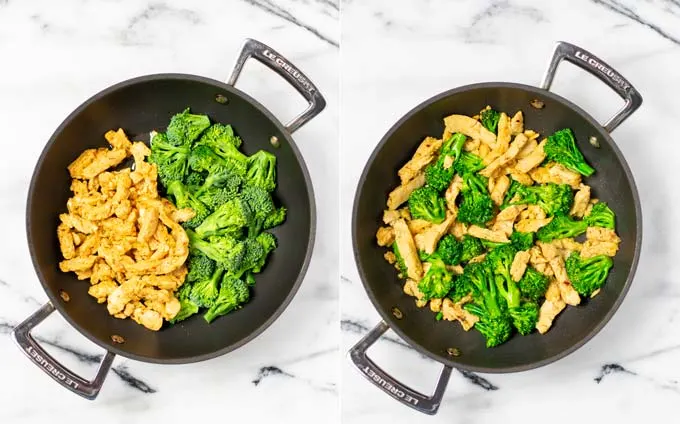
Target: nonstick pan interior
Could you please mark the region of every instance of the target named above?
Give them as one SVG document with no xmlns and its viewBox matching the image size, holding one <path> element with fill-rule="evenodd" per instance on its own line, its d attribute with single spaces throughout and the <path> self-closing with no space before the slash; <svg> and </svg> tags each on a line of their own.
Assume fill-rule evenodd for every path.
<svg viewBox="0 0 680 424">
<path fill-rule="evenodd" d="M 632 175 L 621 154 L 611 138 L 596 121 L 578 107 L 553 93 L 533 87 L 507 83 L 485 83 L 467 86 L 444 93 L 418 106 L 391 129 L 375 150 L 360 180 L 355 201 L 353 232 L 355 255 L 361 277 L 372 301 L 386 322 L 402 337 L 419 350 L 437 360 L 455 367 L 481 372 L 510 372 L 534 368 L 563 357 L 583 344 L 599 331 L 614 313 L 628 290 L 638 258 L 641 233 L 640 205 Z M 522 109 L 525 119 L 525 128 L 534 130 L 545 136 L 565 127 L 571 128 L 586 159 L 598 171 L 585 181 L 593 188 L 593 196 L 607 202 L 617 215 L 617 232 L 622 240 L 606 285 L 598 296 L 592 299 L 584 299 L 579 307 L 569 307 L 560 314 L 547 334 L 534 333 L 526 337 L 516 336 L 498 348 L 486 349 L 482 336 L 475 330 L 465 332 L 457 322 L 437 321 L 429 308 L 417 308 L 413 299 L 402 292 L 403 281 L 397 279 L 396 270 L 383 259 L 385 249 L 376 245 L 375 233 L 381 221 L 387 195 L 398 183 L 397 171 L 410 157 L 425 136 L 441 137 L 444 117 L 451 114 L 475 115 L 487 105 L 510 114 Z M 447 354 L 447 348 L 458 347 L 462 356 L 454 357 Z M 403 312 L 403 319 L 396 319 L 391 312 L 395 306 Z M 535 99 L 541 100 L 545 106 L 540 110 L 529 104 Z M 600 147 L 596 148 L 588 142 L 591 136 L 597 137 Z"/>
<path fill-rule="evenodd" d="M 151 362 L 176 363 L 197 361 L 220 355 L 243 344 L 264 330 L 285 308 L 297 290 L 310 258 L 313 241 L 315 216 L 312 187 L 305 165 L 291 137 L 268 111 L 248 96 L 228 85 L 201 77 L 174 74 L 142 77 L 119 84 L 95 96 L 69 116 L 48 143 L 37 165 L 30 188 L 27 207 L 27 226 L 29 247 L 38 276 L 51 300 L 70 323 L 92 340 L 109 350 L 130 358 Z M 271 256 L 264 271 L 257 276 L 251 299 L 242 309 L 222 317 L 207 325 L 200 313 L 185 321 L 157 332 L 149 331 L 129 319 L 123 320 L 109 316 L 105 306 L 87 294 L 89 282 L 77 280 L 73 274 L 60 272 L 58 266 L 61 256 L 56 235 L 59 213 L 65 212 L 69 191 L 70 180 L 66 166 L 85 149 L 105 146 L 104 132 L 122 127 L 133 140 L 148 140 L 148 132 L 153 129 L 163 130 L 173 114 L 190 106 L 193 113 L 208 114 L 214 122 L 230 123 L 243 141 L 242 150 L 249 155 L 263 148 L 277 156 L 278 185 L 274 198 L 288 208 L 287 222 L 271 231 L 278 237 L 279 246 Z M 126 341 L 122 344 L 114 344 L 111 335 L 120 335 Z M 272 147 L 269 139 L 275 135 L 281 144 L 279 148 Z M 71 299 L 65 303 L 59 295 L 60 290 L 66 291 Z M 218 94 L 227 97 L 227 104 L 215 101 Z"/>
</svg>

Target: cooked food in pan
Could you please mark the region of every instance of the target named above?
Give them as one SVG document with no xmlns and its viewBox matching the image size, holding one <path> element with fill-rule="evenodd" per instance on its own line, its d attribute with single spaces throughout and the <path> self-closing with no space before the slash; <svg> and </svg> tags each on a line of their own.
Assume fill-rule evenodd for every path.
<svg viewBox="0 0 680 424">
<path fill-rule="evenodd" d="M 543 139 L 534 131 L 525 129 L 521 110 L 511 117 L 488 106 L 476 116 L 452 115 L 444 118 L 445 129 L 441 138 L 425 137 L 411 159 L 397 172 L 401 182 L 388 196 L 383 222 L 376 235 L 378 245 L 388 248 L 384 258 L 394 266 L 405 281 L 403 291 L 414 298 L 418 307 L 430 307 L 437 320 L 458 321 L 466 332 L 474 327 L 485 337 L 487 347 L 499 346 L 514 334 L 527 335 L 536 330 L 542 334 L 549 330 L 557 316 L 569 305 L 575 307 L 585 298 L 596 296 L 605 283 L 621 240 L 615 232 L 615 215 L 608 205 L 594 197 L 584 179 L 595 172 L 578 149 L 572 131 L 566 127 Z"/>
<path fill-rule="evenodd" d="M 110 314 L 119 318 L 130 318 L 151 330 L 159 330 L 165 321 L 177 323 L 205 308 L 204 319 L 209 322 L 240 307 L 250 299 L 250 289 L 277 243 L 275 236 L 267 231 L 285 221 L 286 209 L 275 205 L 272 194 L 276 186 L 276 156 L 263 150 L 249 156 L 240 152 L 241 140 L 229 125 L 212 124 L 207 116 L 192 114 L 188 109 L 173 116 L 165 133 L 151 132 L 151 149 L 141 142 L 131 143 L 122 129 L 107 132 L 105 137 L 112 148 L 87 149 L 69 167 L 73 196 L 67 202 L 68 213 L 61 214 L 57 231 L 63 259 L 59 267 L 64 272 L 75 272 L 79 280 L 90 279 L 89 293 L 100 303 L 106 303 Z M 134 156 L 134 168 L 115 169 L 130 156 Z"/>
</svg>

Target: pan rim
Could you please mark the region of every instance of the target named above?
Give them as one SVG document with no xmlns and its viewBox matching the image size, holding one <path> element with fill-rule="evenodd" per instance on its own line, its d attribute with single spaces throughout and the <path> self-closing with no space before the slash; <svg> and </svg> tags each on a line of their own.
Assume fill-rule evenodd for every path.
<svg viewBox="0 0 680 424">
<path fill-rule="evenodd" d="M 360 279 L 371 302 L 381 317 L 395 333 L 420 353 L 446 366 L 467 371 L 491 374 L 501 374 L 527 371 L 545 366 L 568 356 L 582 347 L 595 337 L 608 323 L 621 306 L 632 284 L 636 273 L 642 246 L 642 214 L 640 198 L 633 174 L 617 144 L 601 124 L 582 108 L 565 98 L 551 91 L 525 84 L 501 81 L 491 81 L 464 85 L 439 93 L 420 103 L 398 119 L 388 130 L 373 150 L 366 163 L 355 188 L 352 211 L 352 243 L 354 260 Z M 366 273 L 361 264 L 358 246 L 357 221 L 359 197 L 368 174 L 376 157 L 382 150 L 387 141 L 408 119 L 433 103 L 450 96 L 481 88 L 508 88 L 519 89 L 547 97 L 565 105 L 599 130 L 611 147 L 631 186 L 635 212 L 637 233 L 634 243 L 634 252 L 628 277 L 619 295 L 613 305 L 596 326 L 576 343 L 556 354 L 535 362 L 508 367 L 484 367 L 460 363 L 454 360 L 442 357 L 423 347 L 406 334 L 396 323 L 397 321 L 392 314 L 381 308 L 376 295 L 367 281 Z"/>
<path fill-rule="evenodd" d="M 214 79 L 194 74 L 180 73 L 154 73 L 130 78 L 111 85 L 91 96 L 74 109 L 58 126 L 45 144 L 37 160 L 32 173 L 26 200 L 26 211 L 25 220 L 27 241 L 34 270 L 50 302 L 71 326 L 88 339 L 105 350 L 126 358 L 148 363 L 163 364 L 185 364 L 201 362 L 224 355 L 245 345 L 260 335 L 280 317 L 295 297 L 308 271 L 315 244 L 317 219 L 314 187 L 306 164 L 292 136 L 278 119 L 262 104 L 236 87 Z M 303 264 L 291 289 L 283 301 L 269 318 L 247 336 L 229 345 L 215 351 L 199 355 L 171 358 L 159 358 L 131 353 L 117 345 L 113 345 L 98 338 L 85 329 L 65 311 L 61 297 L 46 284 L 47 279 L 37 264 L 35 249 L 30 241 L 32 236 L 30 211 L 35 190 L 37 175 L 57 137 L 61 134 L 65 127 L 88 106 L 103 97 L 128 86 L 157 80 L 192 81 L 212 85 L 217 89 L 227 91 L 246 100 L 272 122 L 284 136 L 299 163 L 305 182 L 310 209 L 310 230 Z"/>
</svg>

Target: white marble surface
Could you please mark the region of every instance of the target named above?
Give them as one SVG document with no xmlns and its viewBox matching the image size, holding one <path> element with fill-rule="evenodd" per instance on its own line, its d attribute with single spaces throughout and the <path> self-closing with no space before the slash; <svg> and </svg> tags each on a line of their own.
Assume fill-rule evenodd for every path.
<svg viewBox="0 0 680 424">
<path fill-rule="evenodd" d="M 184 422 L 214 421 L 283 422 L 308 422 L 322 414 L 331 422 L 338 416 L 337 351 L 339 337 L 337 295 L 337 140 L 339 87 L 337 75 L 339 16 L 336 0 L 300 1 L 293 0 L 165 1 L 36 1 L 0 0 L 0 192 L 0 217 L 3 241 L 0 245 L 0 362 L 4 380 L 0 387 L 0 423 L 73 422 L 124 423 L 172 422 L 185 416 Z M 24 226 L 25 201 L 31 172 L 43 145 L 62 120 L 85 99 L 109 85 L 134 76 L 160 72 L 186 72 L 225 80 L 246 36 L 270 44 L 306 72 L 330 104 L 320 116 L 294 135 L 315 182 L 318 210 L 318 234 L 312 264 L 297 296 L 279 319 L 256 340 L 226 356 L 198 364 L 179 366 L 159 366 L 118 358 L 97 401 L 88 402 L 64 390 L 29 362 L 10 340 L 9 330 L 47 300 L 35 275 L 27 250 Z M 56 313 L 36 332 L 57 357 L 89 377 L 95 373 L 92 355 L 101 355 L 101 350 L 81 336 Z M 290 87 L 263 66 L 248 65 L 238 85 L 286 121 L 299 112 L 305 104 Z"/>
<path fill-rule="evenodd" d="M 342 7 L 342 73 L 341 138 L 343 169 L 341 180 L 341 252 L 342 348 L 344 353 L 380 319 L 364 291 L 353 260 L 350 233 L 351 204 L 358 177 L 375 145 L 398 118 L 422 101 L 442 91 L 468 83 L 502 80 L 538 85 L 556 40 L 571 41 L 608 61 L 637 87 L 645 99 L 642 108 L 613 133 L 632 169 L 641 195 L 644 223 L 644 242 L 637 276 L 621 309 L 598 336 L 577 352 L 552 365 L 519 374 L 482 376 L 489 384 L 484 386 L 454 371 L 439 414 L 427 419 L 383 394 L 356 372 L 346 358 L 342 366 L 342 421 L 354 424 L 381 422 L 484 423 L 503 421 L 509 423 L 636 422 L 653 416 L 674 417 L 680 394 L 680 334 L 677 330 L 680 290 L 680 248 L 674 240 L 680 239 L 680 228 L 672 223 L 680 212 L 680 191 L 674 188 L 680 147 L 672 128 L 680 119 L 680 78 L 680 4 L 676 1 L 592 1 L 488 0 L 484 1 L 406 0 L 397 2 L 383 0 L 371 2 L 345 1 Z M 371 353 L 386 369 L 421 391 L 431 393 L 441 366 L 405 348 L 392 332 Z M 621 101 L 598 81 L 571 66 L 562 66 L 554 84 L 555 91 L 579 104 L 603 122 L 621 106 Z"/>
</svg>

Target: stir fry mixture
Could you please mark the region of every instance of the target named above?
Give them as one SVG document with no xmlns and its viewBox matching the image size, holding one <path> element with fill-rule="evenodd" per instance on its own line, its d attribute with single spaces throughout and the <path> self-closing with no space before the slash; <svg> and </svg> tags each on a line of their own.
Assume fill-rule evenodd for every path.
<svg viewBox="0 0 680 424">
<path fill-rule="evenodd" d="M 514 334 L 527 335 L 536 330 L 544 335 L 567 305 L 578 306 L 584 298 L 596 296 L 604 285 L 621 241 L 615 231 L 615 214 L 606 204 L 591 195 L 591 189 L 583 180 L 595 172 L 582 155 L 569 127 L 543 138 L 533 130 L 525 130 L 521 110 L 511 117 L 488 106 L 476 116 L 452 115 L 444 119 L 445 130 L 441 139 L 428 137 L 423 140 L 412 157 L 398 172 L 401 184 L 389 194 L 383 222 L 376 235 L 378 245 L 388 248 L 384 258 L 394 266 L 405 281 L 403 291 L 414 298 L 418 307 L 429 307 L 438 320 L 458 321 L 466 332 L 474 327 L 485 338 L 487 347 L 499 346 Z"/>
<path fill-rule="evenodd" d="M 206 310 L 203 317 L 208 322 L 237 309 L 250 299 L 250 287 L 255 284 L 255 275 L 263 270 L 269 254 L 276 248 L 277 239 L 267 230 L 284 223 L 287 208 L 275 206 L 272 193 L 276 187 L 276 156 L 263 150 L 248 157 L 240 151 L 241 140 L 229 125 L 212 124 L 207 116 L 191 114 L 188 109 L 173 116 L 165 133 L 152 132 L 151 149 L 142 142 L 130 142 L 122 129 L 106 132 L 105 137 L 112 148 L 87 149 L 68 166 L 73 195 L 67 202 L 67 213 L 61 214 L 57 232 L 63 260 L 59 265 L 62 272 L 74 272 L 79 280 L 91 279 L 88 293 L 100 303 L 106 303 L 109 314 L 119 318 L 130 318 L 151 330 L 158 331 L 166 321 L 173 324 L 194 315 L 202 308 Z M 134 168 L 115 169 L 130 156 L 134 156 Z"/>
</svg>

